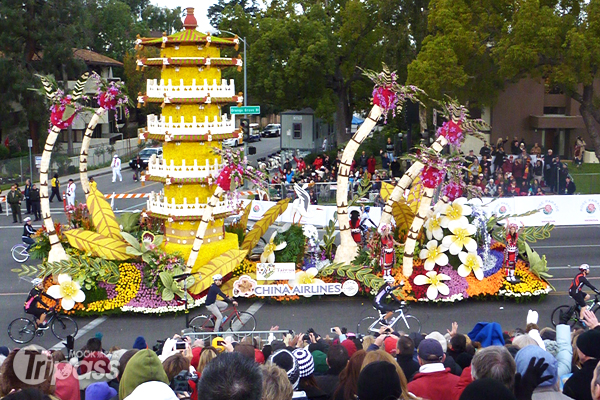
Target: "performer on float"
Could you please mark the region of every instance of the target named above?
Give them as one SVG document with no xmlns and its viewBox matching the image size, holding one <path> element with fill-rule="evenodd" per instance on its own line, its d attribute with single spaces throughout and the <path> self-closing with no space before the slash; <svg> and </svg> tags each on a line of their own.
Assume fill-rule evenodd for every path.
<svg viewBox="0 0 600 400">
<path fill-rule="evenodd" d="M 379 228 L 379 232 L 381 236 L 381 248 L 380 263 L 382 267 L 383 277 L 391 276 L 391 271 L 395 263 L 395 245 L 400 245 L 400 243 L 396 242 L 393 237 L 392 226 L 389 224 L 382 224 Z"/>
<path fill-rule="evenodd" d="M 513 223 L 507 224 L 506 242 L 506 246 L 504 254 L 504 266 L 506 274 L 506 281 L 513 283 L 517 283 L 518 280 L 515 276 L 515 270 L 516 262 L 518 254 L 518 228 L 517 224 Z"/>
<path fill-rule="evenodd" d="M 355 242 L 355 243 L 360 244 L 362 241 L 362 234 L 360 216 L 360 212 L 357 210 L 353 210 L 350 214 L 350 220 L 349 224 L 350 224 L 351 233 L 352 237 Z"/>
</svg>

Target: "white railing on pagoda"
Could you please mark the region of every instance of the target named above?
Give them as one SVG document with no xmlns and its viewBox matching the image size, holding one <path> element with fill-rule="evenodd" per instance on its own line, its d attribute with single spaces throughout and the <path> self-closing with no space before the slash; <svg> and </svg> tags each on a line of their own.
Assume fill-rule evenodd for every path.
<svg viewBox="0 0 600 400">
<path fill-rule="evenodd" d="M 187 199 L 185 197 L 183 203 L 175 203 L 175 199 L 171 199 L 171 203 L 162 193 L 157 193 L 151 192 L 147 201 L 147 210 L 153 213 L 175 217 L 200 217 L 206 205 L 208 199 L 207 197 L 202 204 L 197 196 L 195 199 L 195 203 L 187 203 Z M 227 199 L 218 202 L 214 210 L 214 214 L 221 214 L 233 211 L 234 206 Z"/>
<path fill-rule="evenodd" d="M 184 85 L 184 80 L 180 78 L 179 85 L 173 85 L 173 81 L 169 79 L 166 84 L 164 79 L 159 80 L 155 79 L 147 79 L 147 97 L 162 97 L 166 96 L 172 98 L 193 98 L 216 97 L 230 97 L 235 96 L 235 89 L 234 80 L 232 79 L 227 83 L 226 79 L 221 80 L 221 84 L 217 84 L 217 80 L 215 78 L 212 84 L 209 84 L 207 79 L 204 79 L 203 84 L 198 85 L 194 78 L 191 86 Z"/>
<path fill-rule="evenodd" d="M 159 117 L 154 114 L 147 115 L 147 129 L 148 133 L 153 134 L 164 135 L 168 132 L 169 136 L 178 135 L 208 135 L 206 134 L 216 135 L 229 134 L 235 131 L 235 117 L 233 114 L 229 120 L 226 113 L 221 116 L 220 122 L 216 115 L 211 123 L 206 115 L 203 121 L 198 121 L 194 115 L 192 121 L 185 122 L 184 118 L 182 115 L 179 122 L 174 122 L 173 117 L 169 116 L 168 123 L 164 116 Z"/>
<path fill-rule="evenodd" d="M 155 177 L 180 179 L 217 177 L 223 164 L 219 164 L 219 159 L 215 158 L 212 164 L 207 159 L 204 164 L 198 165 L 198 161 L 194 159 L 193 165 L 186 165 L 186 160 L 182 158 L 181 165 L 175 165 L 172 159 L 169 164 L 166 159 L 150 158 L 148 165 L 148 174 Z"/>
</svg>

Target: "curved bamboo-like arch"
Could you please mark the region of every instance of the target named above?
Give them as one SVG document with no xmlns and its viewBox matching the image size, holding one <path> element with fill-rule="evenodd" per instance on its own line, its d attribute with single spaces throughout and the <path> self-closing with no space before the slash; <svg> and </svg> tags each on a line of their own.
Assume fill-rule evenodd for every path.
<svg viewBox="0 0 600 400">
<path fill-rule="evenodd" d="M 90 192 L 88 175 L 87 170 L 88 159 L 89 153 L 88 153 L 91 140 L 93 132 L 100 118 L 106 111 L 104 108 L 100 107 L 95 112 L 91 120 L 88 125 L 83 137 L 82 142 L 79 161 L 80 182 L 86 198 L 88 197 Z"/>
<path fill-rule="evenodd" d="M 356 257 L 358 248 L 351 235 L 349 223 L 348 208 L 348 182 L 352 161 L 360 145 L 366 138 L 381 117 L 383 111 L 379 106 L 374 105 L 367 118 L 350 140 L 346 146 L 343 153 L 338 173 L 336 198 L 340 237 L 341 243 L 337 250 L 334 262 L 348 264 Z"/>
<path fill-rule="evenodd" d="M 380 221 L 380 226 L 383 224 L 390 224 L 392 219 L 392 209 L 393 203 L 400 201 L 406 189 L 410 187 L 415 178 L 419 175 L 424 167 L 423 163 L 417 160 L 406 172 L 397 184 L 388 198 L 384 207 Z M 440 135 L 430 147 L 438 154 L 442 151 L 447 142 L 446 138 Z"/>
<path fill-rule="evenodd" d="M 58 262 L 69 259 L 60 241 L 54 226 L 54 222 L 51 216 L 48 188 L 48 175 L 53 148 L 61 129 L 56 126 L 52 126 L 47 138 L 42 155 L 40 166 L 40 197 L 41 211 L 44 225 L 48 234 L 51 247 L 48 258 L 48 263 Z"/>
<path fill-rule="evenodd" d="M 188 260 L 186 264 L 186 273 L 190 273 L 197 259 L 201 247 L 204 241 L 204 237 L 209 223 L 213 214 L 214 209 L 218 203 L 219 199 L 225 192 L 219 185 L 207 203 L 196 234 Z"/>
</svg>

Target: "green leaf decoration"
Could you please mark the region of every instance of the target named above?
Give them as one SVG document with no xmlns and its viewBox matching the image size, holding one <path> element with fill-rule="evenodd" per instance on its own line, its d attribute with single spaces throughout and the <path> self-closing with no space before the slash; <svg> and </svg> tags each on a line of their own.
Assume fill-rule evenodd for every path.
<svg viewBox="0 0 600 400">
<path fill-rule="evenodd" d="M 122 230 L 121 235 L 129 244 L 130 244 L 132 248 L 140 252 L 141 252 L 141 249 L 140 244 L 137 239 L 132 235 L 127 232 L 123 231 Z"/>
<path fill-rule="evenodd" d="M 138 231 L 139 227 L 140 217 L 141 213 L 126 212 L 121 214 L 116 218 L 123 231 L 128 233 Z"/>
<path fill-rule="evenodd" d="M 263 217 L 253 225 L 253 229 L 246 235 L 239 249 L 246 250 L 251 250 L 257 245 L 260 239 L 266 232 L 270 225 L 274 223 L 277 218 L 286 210 L 291 199 L 287 198 L 279 201 L 265 213 Z"/>
<path fill-rule="evenodd" d="M 67 120 L 77 112 L 76 108 L 71 105 L 65 105 L 65 109 L 62 116 L 62 120 L 65 121 Z"/>
<path fill-rule="evenodd" d="M 553 286 L 549 283 L 547 279 L 553 277 L 548 272 L 547 261 L 545 255 L 540 257 L 536 251 L 532 250 L 530 246 L 525 242 L 524 244 L 530 269 L 537 277 L 545 281 L 555 290 Z"/>
<path fill-rule="evenodd" d="M 321 276 L 329 276 L 335 273 L 341 277 L 348 277 L 349 279 L 356 280 L 369 287 L 375 290 L 380 287 L 384 280 L 372 273 L 372 268 L 365 267 L 358 265 L 350 265 L 339 263 L 332 263 L 322 268 L 318 275 Z"/>
<path fill-rule="evenodd" d="M 35 266 L 22 265 L 20 268 L 11 269 L 11 272 L 17 273 L 19 277 L 26 276 L 30 276 L 39 275 L 39 269 Z"/>
<path fill-rule="evenodd" d="M 519 239 L 523 239 L 525 241 L 532 243 L 549 238 L 552 230 L 554 229 L 554 225 L 551 224 L 547 224 L 543 226 L 530 226 L 522 228 L 519 234 Z"/>
</svg>

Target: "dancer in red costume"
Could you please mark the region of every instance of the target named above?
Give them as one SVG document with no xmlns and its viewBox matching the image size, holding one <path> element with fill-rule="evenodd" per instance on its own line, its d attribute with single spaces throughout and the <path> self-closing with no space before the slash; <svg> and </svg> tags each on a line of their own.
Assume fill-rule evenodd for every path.
<svg viewBox="0 0 600 400">
<path fill-rule="evenodd" d="M 395 263 L 395 245 L 400 245 L 400 243 L 396 242 L 393 237 L 392 226 L 388 224 L 382 224 L 379 228 L 379 232 L 381 236 L 381 248 L 380 263 L 382 267 L 383 275 L 384 279 L 387 276 L 391 276 L 391 271 Z"/>
<path fill-rule="evenodd" d="M 360 219 L 360 215 L 359 211 L 355 210 L 353 210 L 350 214 L 350 223 L 349 221 L 352 238 L 356 242 L 354 243 L 360 244 L 362 241 L 362 232 L 360 224 L 361 223 Z"/>
<path fill-rule="evenodd" d="M 515 277 L 515 270 L 516 262 L 518 254 L 518 226 L 514 223 L 508 224 L 508 228 L 506 236 L 506 246 L 504 254 L 504 265 L 506 276 L 506 281 L 513 283 L 517 283 L 519 279 Z"/>
</svg>

